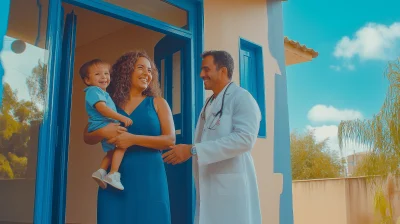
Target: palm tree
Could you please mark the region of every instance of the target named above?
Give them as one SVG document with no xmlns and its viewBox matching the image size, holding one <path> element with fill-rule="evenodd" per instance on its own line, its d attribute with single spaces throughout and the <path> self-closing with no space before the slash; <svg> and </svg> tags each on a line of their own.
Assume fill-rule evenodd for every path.
<svg viewBox="0 0 400 224">
<path fill-rule="evenodd" d="M 386 175 L 390 173 L 399 174 L 400 156 L 400 71 L 400 57 L 397 60 L 389 62 L 384 75 L 389 80 L 389 85 L 385 100 L 379 112 L 370 119 L 346 121 L 341 121 L 338 128 L 338 136 L 340 149 L 342 150 L 345 145 L 349 143 L 356 143 L 366 145 L 370 150 L 366 157 L 364 165 L 366 165 L 360 173 L 364 175 Z"/>
</svg>

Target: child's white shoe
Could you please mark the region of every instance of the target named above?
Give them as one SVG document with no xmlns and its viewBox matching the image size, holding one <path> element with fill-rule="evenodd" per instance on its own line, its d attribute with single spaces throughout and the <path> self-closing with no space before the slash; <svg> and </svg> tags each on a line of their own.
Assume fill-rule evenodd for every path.
<svg viewBox="0 0 400 224">
<path fill-rule="evenodd" d="M 120 190 L 124 190 L 124 186 L 122 184 L 120 180 L 120 173 L 118 172 L 114 172 L 114 173 L 106 175 L 104 178 L 104 182 L 105 182 L 110 185 Z"/>
<path fill-rule="evenodd" d="M 92 174 L 92 177 L 96 182 L 99 186 L 100 187 L 103 189 L 105 189 L 107 186 L 106 182 L 104 182 L 104 177 L 105 177 L 107 173 L 104 169 L 100 169 L 96 171 Z"/>
</svg>

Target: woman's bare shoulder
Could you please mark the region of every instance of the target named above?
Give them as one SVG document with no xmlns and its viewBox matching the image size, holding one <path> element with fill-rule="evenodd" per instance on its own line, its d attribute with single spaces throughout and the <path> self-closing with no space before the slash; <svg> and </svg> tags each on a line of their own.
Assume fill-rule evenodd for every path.
<svg viewBox="0 0 400 224">
<path fill-rule="evenodd" d="M 154 106 L 156 110 L 157 113 L 160 109 L 162 110 L 168 108 L 168 104 L 164 98 L 162 97 L 154 97 Z"/>
</svg>

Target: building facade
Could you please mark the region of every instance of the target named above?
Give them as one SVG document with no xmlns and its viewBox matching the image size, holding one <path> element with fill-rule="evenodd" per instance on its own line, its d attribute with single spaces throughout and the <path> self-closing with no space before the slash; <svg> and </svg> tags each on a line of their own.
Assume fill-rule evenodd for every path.
<svg viewBox="0 0 400 224">
<path fill-rule="evenodd" d="M 347 165 L 347 176 L 352 177 L 354 173 L 355 172 L 358 165 L 360 164 L 367 154 L 367 152 L 360 152 L 356 153 L 354 152 L 353 154 L 349 155 L 346 157 Z"/>
<path fill-rule="evenodd" d="M 103 155 L 99 145 L 90 146 L 83 143 L 82 133 L 87 121 L 84 109 L 84 86 L 78 74 L 79 67 L 87 60 L 99 58 L 112 63 L 124 52 L 134 49 L 145 49 L 155 61 L 160 72 L 160 81 L 163 93 L 173 112 L 178 143 L 192 143 L 196 120 L 209 93 L 204 91 L 200 77 L 201 51 L 213 49 L 222 49 L 231 53 L 235 61 L 234 81 L 250 91 L 258 102 L 262 112 L 262 118 L 258 140 L 253 152 L 257 172 L 263 219 L 263 223 L 293 223 L 289 130 L 285 65 L 309 61 L 317 56 L 317 52 L 283 37 L 282 1 L 278 0 L 129 0 L 1 0 L 0 5 L 0 42 L 1 58 L 0 74 L 3 81 L 1 86 L 0 143 L 0 223 L 34 223 L 38 224 L 73 223 L 96 224 L 97 189 L 90 177 Z M 176 167 L 166 165 L 171 201 L 171 214 L 174 224 L 193 223 L 195 199 L 191 167 L 191 161 Z"/>
</svg>

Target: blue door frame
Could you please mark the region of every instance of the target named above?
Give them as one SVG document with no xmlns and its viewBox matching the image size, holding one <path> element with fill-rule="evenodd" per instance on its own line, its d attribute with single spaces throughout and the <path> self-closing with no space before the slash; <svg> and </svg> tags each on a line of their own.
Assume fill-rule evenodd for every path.
<svg viewBox="0 0 400 224">
<path fill-rule="evenodd" d="M 186 94 L 185 98 L 181 97 L 183 101 L 182 113 L 186 114 L 183 119 L 182 129 L 191 130 L 190 134 L 185 135 L 183 142 L 192 142 L 193 138 L 196 119 L 200 113 L 204 99 L 204 91 L 202 81 L 198 75 L 200 71 L 201 59 L 200 55 L 203 50 L 203 0 L 167 0 L 165 1 L 187 11 L 189 31 L 149 17 L 100 0 L 49 0 L 46 48 L 49 52 L 48 71 L 49 76 L 48 85 L 48 98 L 42 126 L 40 127 L 35 195 L 34 216 L 34 223 L 48 224 L 65 223 L 65 207 L 68 147 L 69 136 L 59 136 L 69 130 L 70 107 L 65 107 L 62 103 L 70 104 L 70 96 L 65 98 L 64 102 L 59 102 L 59 93 L 71 94 L 72 82 L 66 82 L 61 91 L 59 87 L 60 82 L 68 81 L 72 77 L 65 77 L 68 73 L 61 74 L 62 60 L 60 60 L 65 54 L 66 49 L 63 45 L 63 33 L 64 27 L 63 20 L 64 14 L 62 8 L 62 2 L 68 3 L 77 6 L 108 16 L 172 36 L 185 40 L 187 45 L 183 53 L 186 59 L 185 66 L 188 66 L 185 82 L 191 94 Z M 10 0 L 0 0 L 0 39 L 4 36 L 7 29 Z M 193 187 L 192 198 L 188 199 L 192 202 L 192 214 L 186 223 L 191 223 L 193 219 L 193 213 L 195 202 L 194 191 Z M 0 81 L 3 75 L 3 71 L 0 63 Z M 66 124 L 59 129 L 59 124 Z M 3 44 L 0 40 L 0 51 Z M 191 166 L 187 166 L 191 171 Z M 57 178 L 53 177 L 57 174 Z"/>
<path fill-rule="evenodd" d="M 76 41 L 76 29 L 77 17 L 73 11 L 68 13 L 65 19 L 64 30 L 62 44 L 61 67 L 60 76 L 59 95 L 58 102 L 65 110 L 59 110 L 58 122 L 57 126 L 58 138 L 56 142 L 55 155 L 55 169 L 53 199 L 53 208 L 52 223 L 65 223 L 65 217 L 66 193 L 67 187 L 67 176 L 68 161 L 70 126 L 70 118 L 72 101 L 72 97 L 74 65 L 74 57 Z"/>
<path fill-rule="evenodd" d="M 192 92 L 193 86 L 184 84 L 190 83 L 190 61 L 186 55 L 191 53 L 186 49 L 190 48 L 190 40 L 186 40 L 175 37 L 171 35 L 165 35 L 156 45 L 154 49 L 154 60 L 160 72 L 162 68 L 164 72 L 164 97 L 172 110 L 174 105 L 173 98 L 173 69 L 180 69 L 180 92 L 181 100 L 180 105 L 181 111 L 173 116 L 176 130 L 182 131 L 176 135 L 176 144 L 191 143 L 192 130 L 186 125 L 184 121 L 191 118 L 191 111 L 184 107 L 191 104 L 190 97 L 182 93 Z M 177 165 L 173 165 L 165 164 L 166 171 L 167 175 L 171 207 L 171 223 L 178 224 L 192 223 L 194 218 L 194 213 L 195 197 L 193 197 L 194 182 L 192 176 L 192 166 L 191 159 L 185 163 Z M 180 53 L 180 68 L 174 68 L 173 54 Z M 161 60 L 164 60 L 164 69 L 162 66 Z"/>
</svg>

